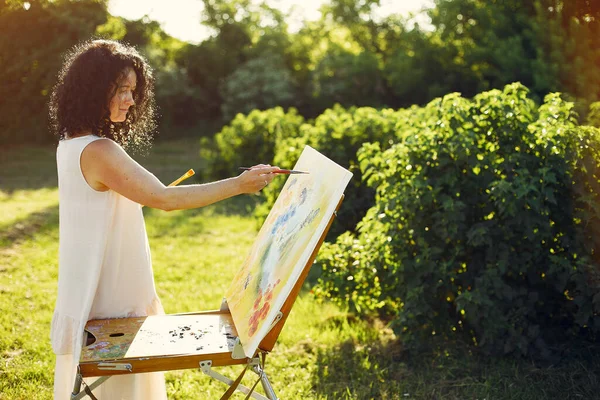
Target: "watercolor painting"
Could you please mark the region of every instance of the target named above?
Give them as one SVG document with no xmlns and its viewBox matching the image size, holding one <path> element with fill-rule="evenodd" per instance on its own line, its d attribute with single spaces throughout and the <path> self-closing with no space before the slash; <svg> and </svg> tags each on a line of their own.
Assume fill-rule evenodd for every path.
<svg viewBox="0 0 600 400">
<path fill-rule="evenodd" d="M 290 175 L 262 227 L 245 261 L 226 293 L 226 299 L 246 356 L 252 357 L 260 342 L 268 332 L 269 328 L 291 291 L 326 227 L 352 175 L 349 171 L 340 166 L 309 146 L 306 146 L 293 169 L 308 172 L 308 174 Z"/>
</svg>

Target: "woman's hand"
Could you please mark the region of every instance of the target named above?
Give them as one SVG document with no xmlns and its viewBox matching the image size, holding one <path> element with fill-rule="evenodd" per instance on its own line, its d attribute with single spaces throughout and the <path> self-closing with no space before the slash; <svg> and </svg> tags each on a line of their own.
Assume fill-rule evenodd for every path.
<svg viewBox="0 0 600 400">
<path fill-rule="evenodd" d="M 276 174 L 271 172 L 278 170 L 279 168 L 275 166 L 271 166 L 267 164 L 260 164 L 251 167 L 250 169 L 245 171 L 236 178 L 238 180 L 242 193 L 255 193 L 265 188 L 274 178 Z"/>
</svg>

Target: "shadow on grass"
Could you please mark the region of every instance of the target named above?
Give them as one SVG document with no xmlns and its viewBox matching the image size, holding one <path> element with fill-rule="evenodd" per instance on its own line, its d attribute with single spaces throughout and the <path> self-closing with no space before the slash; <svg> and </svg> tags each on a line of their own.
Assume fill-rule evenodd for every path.
<svg viewBox="0 0 600 400">
<path fill-rule="evenodd" d="M 37 234 L 41 234 L 49 232 L 53 230 L 58 230 L 59 216 L 59 209 L 58 205 L 54 205 L 37 212 L 32 213 L 25 217 L 5 226 L 0 226 L 0 248 L 7 248 L 19 243 L 26 239 L 32 238 Z"/>
<path fill-rule="evenodd" d="M 314 377 L 313 388 L 318 395 L 330 399 L 434 399 L 452 400 L 457 399 L 519 399 L 528 400 L 551 399 L 600 399 L 600 381 L 598 375 L 600 368 L 600 345 L 578 348 L 576 352 L 556 365 L 539 366 L 527 360 L 504 357 L 495 358 L 472 354 L 471 349 L 461 344 L 447 344 L 445 349 L 410 355 L 402 350 L 402 345 L 397 341 L 360 343 L 350 339 L 332 348 L 319 351 L 317 362 L 318 368 Z"/>
<path fill-rule="evenodd" d="M 243 198 L 237 199 L 233 198 L 208 206 L 200 208 L 184 210 L 180 210 L 166 213 L 160 210 L 149 208 L 144 208 L 144 214 L 147 226 L 149 237 L 184 236 L 189 237 L 205 233 L 215 227 L 210 226 L 205 223 L 213 217 L 218 216 L 227 216 L 225 217 L 238 216 L 243 218 L 251 217 L 252 209 L 255 205 L 257 200 Z M 256 227 L 259 228 L 258 221 L 256 221 Z"/>
</svg>

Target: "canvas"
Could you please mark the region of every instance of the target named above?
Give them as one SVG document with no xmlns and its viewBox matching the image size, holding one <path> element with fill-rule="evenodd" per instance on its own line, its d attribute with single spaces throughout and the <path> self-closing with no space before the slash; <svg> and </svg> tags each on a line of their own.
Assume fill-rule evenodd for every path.
<svg viewBox="0 0 600 400">
<path fill-rule="evenodd" d="M 293 169 L 308 172 L 308 174 L 290 175 L 261 229 L 248 255 L 226 294 L 226 300 L 236 327 L 246 357 L 252 357 L 260 342 L 268 332 L 269 328 L 293 287 L 325 229 L 352 175 L 351 173 L 307 145 Z"/>
</svg>

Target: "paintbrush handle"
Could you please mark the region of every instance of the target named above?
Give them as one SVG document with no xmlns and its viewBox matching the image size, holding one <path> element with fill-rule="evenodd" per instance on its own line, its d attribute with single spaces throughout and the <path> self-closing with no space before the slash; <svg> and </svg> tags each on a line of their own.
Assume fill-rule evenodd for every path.
<svg viewBox="0 0 600 400">
<path fill-rule="evenodd" d="M 285 169 L 277 169 L 279 170 L 271 171 L 271 173 L 278 174 L 306 174 L 309 172 L 300 171 Z M 245 167 L 239 167 L 240 170 L 250 170 L 253 168 Z"/>
</svg>

